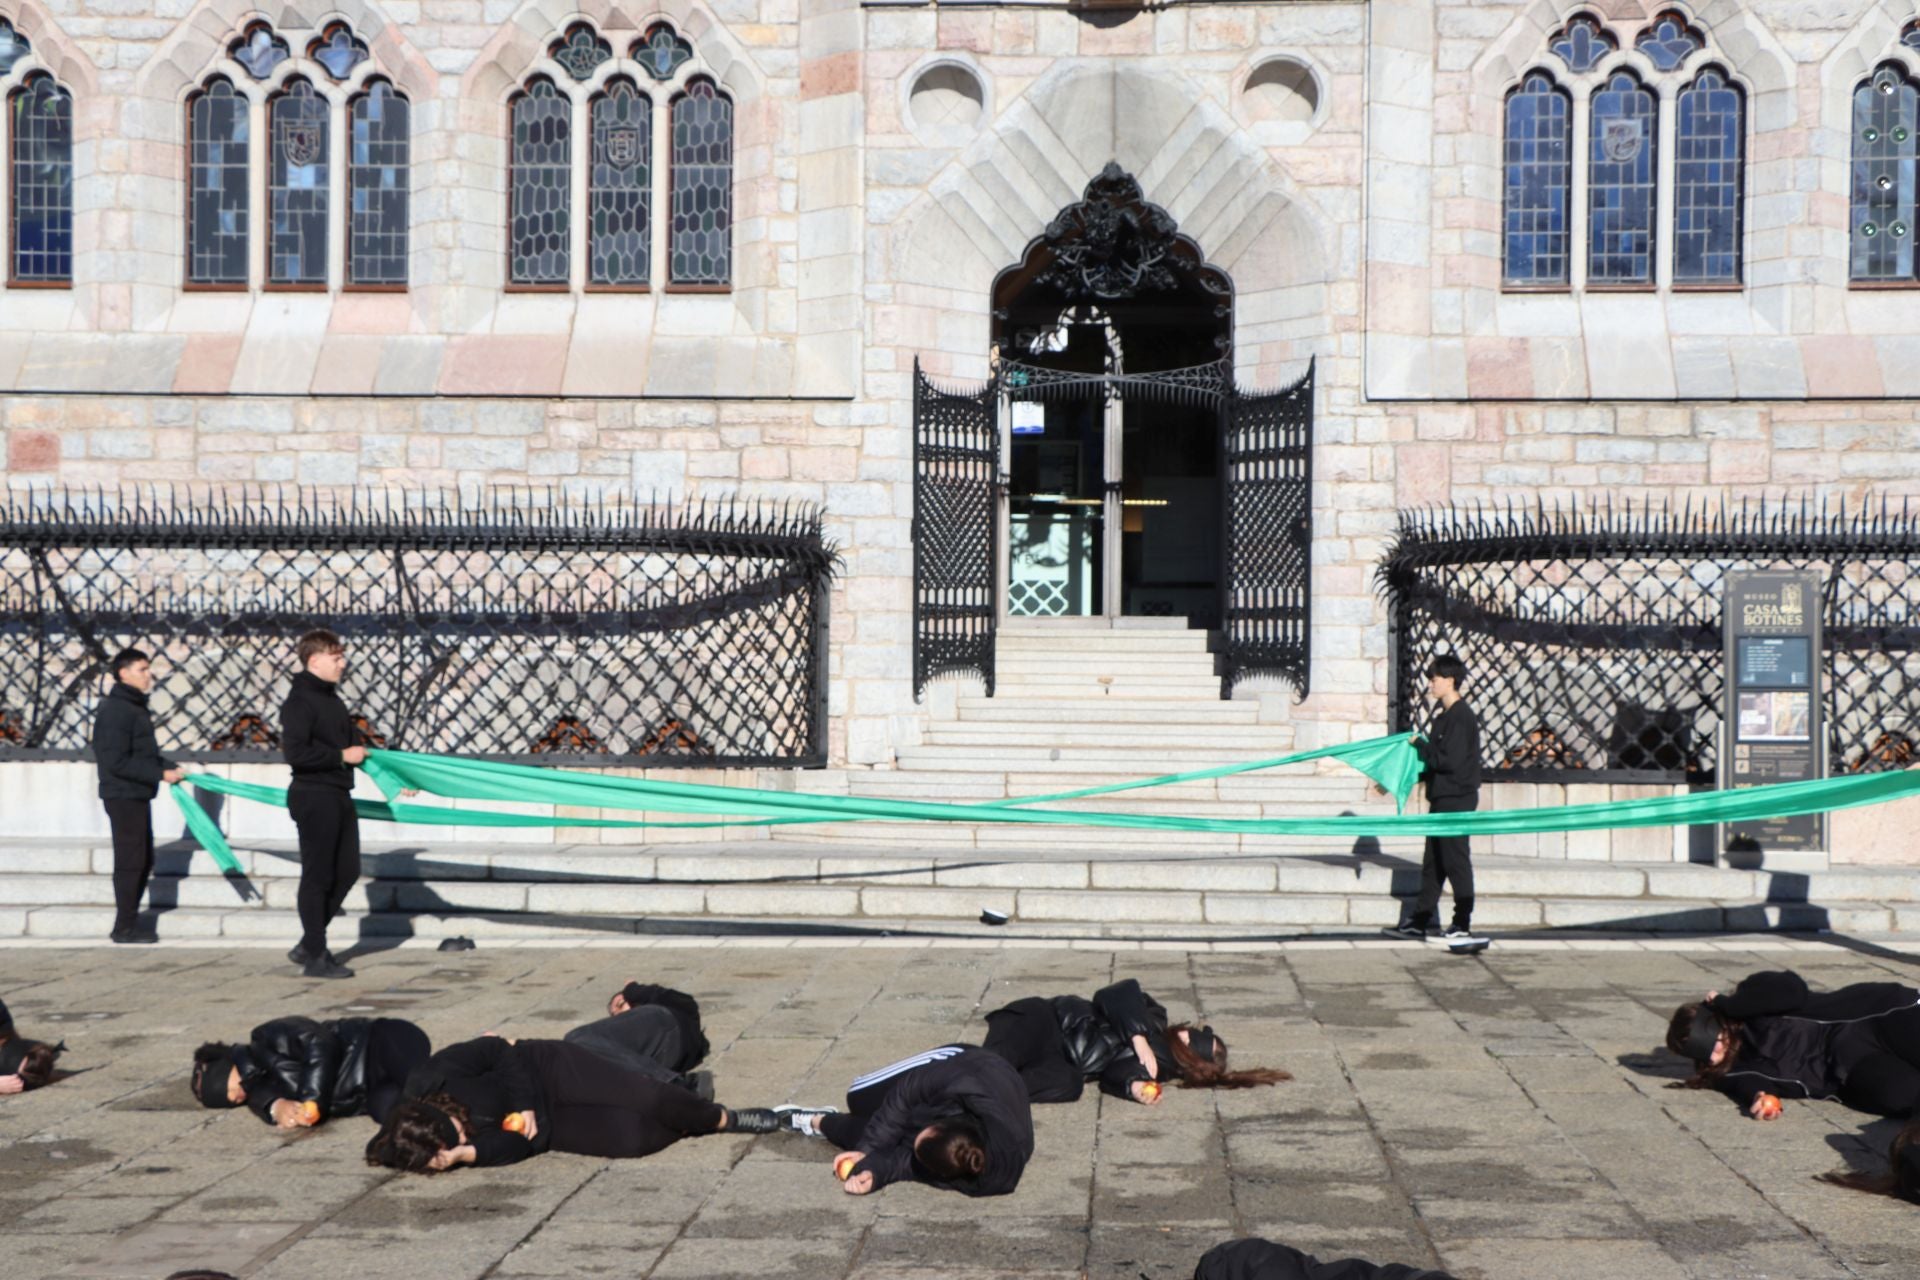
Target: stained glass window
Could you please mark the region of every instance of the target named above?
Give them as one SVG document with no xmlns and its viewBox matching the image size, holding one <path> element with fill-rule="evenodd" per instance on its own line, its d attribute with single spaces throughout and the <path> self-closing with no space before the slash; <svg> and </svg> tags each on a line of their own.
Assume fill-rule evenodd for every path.
<svg viewBox="0 0 1920 1280">
<path fill-rule="evenodd" d="M 405 285 L 408 281 L 410 174 L 410 107 L 408 101 L 383 80 L 375 80 L 350 103 L 350 207 L 347 233 L 348 285 Z"/>
<path fill-rule="evenodd" d="M 357 66 L 370 56 L 365 43 L 354 35 L 344 22 L 332 24 L 310 47 L 309 56 L 323 67 L 334 81 L 345 81 Z"/>
<path fill-rule="evenodd" d="M 618 79 L 593 100 L 589 222 L 590 280 L 592 284 L 635 286 L 648 284 L 650 268 L 652 114 L 650 100 L 628 81 Z"/>
<path fill-rule="evenodd" d="M 1677 98 L 1674 219 L 1674 280 L 1683 283 L 1732 283 L 1741 279 L 1741 206 L 1744 130 L 1742 93 L 1719 68 L 1707 68 Z"/>
<path fill-rule="evenodd" d="M 632 49 L 631 55 L 657 81 L 665 81 L 671 78 L 681 65 L 691 57 L 693 51 L 690 42 L 677 34 L 670 24 L 662 22 L 652 25 Z"/>
<path fill-rule="evenodd" d="M 1564 61 L 1573 73 L 1585 73 L 1618 48 L 1614 37 L 1587 15 L 1578 15 L 1568 21 L 1565 27 L 1550 42 L 1550 50 Z"/>
<path fill-rule="evenodd" d="M 510 281 L 520 284 L 566 284 L 570 274 L 571 103 L 549 79 L 535 78 L 514 100 L 511 110 L 512 155 L 511 176 Z"/>
<path fill-rule="evenodd" d="M 1693 53 L 1704 47 L 1704 37 L 1677 12 L 1667 11 L 1659 15 L 1653 23 L 1641 33 L 1635 45 L 1661 72 L 1675 70 Z"/>
<path fill-rule="evenodd" d="M 1920 133 L 1920 91 L 1897 64 L 1881 65 L 1854 93 L 1851 172 L 1850 277 L 1860 281 L 1909 281 L 1915 278 L 1914 230 L 1916 219 L 1916 133 Z"/>
<path fill-rule="evenodd" d="M 12 280 L 23 283 L 65 283 L 72 279 L 73 170 L 71 97 L 47 74 L 37 73 L 29 76 L 11 100 L 13 242 L 10 270 Z"/>
<path fill-rule="evenodd" d="M 732 141 L 732 102 L 703 76 L 690 82 L 672 101 L 670 280 L 682 284 L 729 284 L 731 256 Z"/>
<path fill-rule="evenodd" d="M 229 47 L 229 55 L 256 80 L 266 80 L 280 64 L 290 58 L 290 50 L 285 40 L 276 35 L 266 23 L 255 23 Z"/>
<path fill-rule="evenodd" d="M 189 108 L 188 282 L 199 284 L 246 285 L 248 278 L 248 222 L 249 202 L 248 157 L 250 125 L 248 101 L 225 78 L 214 78 L 192 99 Z"/>
<path fill-rule="evenodd" d="M 577 81 L 586 81 L 592 76 L 596 68 L 613 57 L 610 44 L 598 37 L 592 27 L 585 23 L 577 23 L 552 47 L 549 55 Z"/>
<path fill-rule="evenodd" d="M 0 76 L 10 72 L 14 66 L 30 52 L 30 43 L 27 37 L 17 31 L 7 19 L 0 17 Z"/>
<path fill-rule="evenodd" d="M 1571 101 L 1546 74 L 1535 72 L 1507 98 L 1504 149 L 1504 188 L 1505 280 L 1512 284 L 1566 284 L 1569 280 L 1571 151 Z"/>
<path fill-rule="evenodd" d="M 1657 134 L 1655 96 L 1632 76 L 1621 72 L 1592 94 L 1589 169 L 1589 281 L 1599 284 L 1652 284 Z"/>
<path fill-rule="evenodd" d="M 326 284 L 328 201 L 330 192 L 329 104 L 304 80 L 292 80 L 270 103 L 269 255 L 268 278 L 272 284 Z"/>
</svg>

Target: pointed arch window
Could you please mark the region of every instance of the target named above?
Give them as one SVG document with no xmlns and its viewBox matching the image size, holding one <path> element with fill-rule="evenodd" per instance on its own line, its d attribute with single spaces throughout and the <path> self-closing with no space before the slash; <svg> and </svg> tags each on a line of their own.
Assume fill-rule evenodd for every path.
<svg viewBox="0 0 1920 1280">
<path fill-rule="evenodd" d="M 48 73 L 32 73 L 10 97 L 9 132 L 11 143 L 11 239 L 8 280 L 15 285 L 64 285 L 72 282 L 73 190 L 72 99 Z"/>
<path fill-rule="evenodd" d="M 645 287 L 651 271 L 653 119 L 650 99 L 627 79 L 614 80 L 593 100 L 591 166 L 589 190 L 589 284 L 601 287 Z"/>
<path fill-rule="evenodd" d="M 410 103 L 385 80 L 376 79 L 350 101 L 350 205 L 347 232 L 347 281 L 350 286 L 381 288 L 404 287 L 408 280 L 408 243 L 410 220 Z"/>
<path fill-rule="evenodd" d="M 331 177 L 329 105 L 305 79 L 293 79 L 270 101 L 269 254 L 268 280 L 271 285 L 325 287 L 327 277 L 327 250 Z"/>
<path fill-rule="evenodd" d="M 733 103 L 708 77 L 695 77 L 671 102 L 671 178 L 672 212 L 669 279 L 672 284 L 723 287 L 730 283 L 733 159 Z"/>
<path fill-rule="evenodd" d="M 1657 106 L 1654 94 L 1629 73 L 1620 72 L 1591 95 L 1588 178 L 1588 277 L 1592 283 L 1606 285 L 1649 285 L 1653 284 L 1657 156 Z"/>
<path fill-rule="evenodd" d="M 1857 87 L 1853 97 L 1850 214 L 1850 279 L 1865 283 L 1910 283 L 1916 279 L 1915 233 L 1917 173 L 1920 163 L 1920 89 L 1901 65 L 1889 62 L 1877 68 L 1867 81 Z"/>
<path fill-rule="evenodd" d="M 536 77 L 514 98 L 511 109 L 511 150 L 510 281 L 515 285 L 564 286 L 569 282 L 572 193 L 571 137 L 573 105 L 549 78 Z"/>
<path fill-rule="evenodd" d="M 1674 281 L 1683 284 L 1737 283 L 1741 277 L 1741 215 L 1744 156 L 1744 96 L 1721 68 L 1709 66 L 1678 94 L 1676 111 L 1674 186 Z"/>
<path fill-rule="evenodd" d="M 15 65 L 31 52 L 31 44 L 28 38 L 17 30 L 7 18 L 0 17 L 0 77 L 10 73 Z"/>
<path fill-rule="evenodd" d="M 1545 72 L 1533 72 L 1508 96 L 1505 115 L 1503 204 L 1505 280 L 1512 285 L 1564 285 L 1569 283 L 1571 155 L 1571 99 Z"/>
<path fill-rule="evenodd" d="M 248 101 L 225 77 L 215 77 L 190 100 L 188 138 L 189 166 L 187 276 L 189 285 L 243 288 L 249 280 L 249 206 L 248 155 L 251 133 L 251 115 Z"/>
</svg>

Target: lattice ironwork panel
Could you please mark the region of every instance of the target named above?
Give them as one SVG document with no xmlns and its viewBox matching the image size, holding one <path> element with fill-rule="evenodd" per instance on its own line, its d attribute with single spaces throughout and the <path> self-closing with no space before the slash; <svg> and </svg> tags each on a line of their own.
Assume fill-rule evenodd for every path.
<svg viewBox="0 0 1920 1280">
<path fill-rule="evenodd" d="M 0 509 L 0 758 L 80 758 L 111 653 L 132 644 L 157 653 L 156 724 L 164 750 L 184 760 L 277 759 L 278 708 L 288 688 L 294 638 L 315 625 L 339 631 L 351 648 L 345 695 L 376 745 L 505 759 L 674 766 L 816 765 L 825 763 L 827 598 L 836 559 L 814 510 L 579 508 L 545 495 L 505 495 L 479 507 L 361 497 L 348 506 L 306 495 L 90 496 L 23 491 Z"/>
<path fill-rule="evenodd" d="M 1223 697 L 1230 696 L 1236 682 L 1252 674 L 1272 674 L 1286 679 L 1302 699 L 1309 691 L 1311 644 L 1310 562 L 1312 533 L 1311 468 L 1314 371 L 1311 365 L 1301 379 L 1284 390 L 1266 393 L 1236 392 L 1224 402 L 1225 538 L 1227 569 L 1222 608 L 1225 636 Z"/>
<path fill-rule="evenodd" d="M 943 389 L 924 375 L 916 361 L 914 375 L 914 693 L 917 700 L 931 680 L 945 674 L 978 673 L 991 696 L 995 680 L 994 657 L 996 622 L 998 432 L 993 384 L 977 389 Z"/>
<path fill-rule="evenodd" d="M 1494 776 L 1519 781 L 1711 782 L 1715 775 L 1725 677 L 1722 649 L 1721 587 L 1729 570 L 1806 568 L 1823 574 L 1830 772 L 1903 768 L 1920 757 L 1920 522 L 1885 509 L 1857 516 L 1802 510 L 1763 512 L 1742 507 L 1739 511 L 1613 510 L 1403 514 L 1399 535 L 1378 572 L 1390 604 L 1394 654 L 1392 722 L 1397 729 L 1416 727 L 1426 714 L 1424 668 L 1437 653 L 1455 652 L 1469 667 L 1468 693 L 1482 722 L 1483 768 Z"/>
</svg>

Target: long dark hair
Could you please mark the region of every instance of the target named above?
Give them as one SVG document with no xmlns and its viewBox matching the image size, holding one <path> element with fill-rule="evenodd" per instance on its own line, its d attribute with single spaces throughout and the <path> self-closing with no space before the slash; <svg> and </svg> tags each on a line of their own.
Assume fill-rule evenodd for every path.
<svg viewBox="0 0 1920 1280">
<path fill-rule="evenodd" d="M 936 1123 L 933 1133 L 915 1145 L 913 1155 L 933 1176 L 945 1181 L 977 1179 L 986 1170 L 987 1156 L 984 1134 L 974 1121 L 962 1118 L 944 1120 Z"/>
<path fill-rule="evenodd" d="M 1718 1064 L 1696 1064 L 1696 1071 L 1693 1076 L 1672 1086 L 1691 1089 L 1717 1088 L 1739 1054 L 1742 1043 L 1740 1022 L 1712 1014 L 1721 1021 L 1724 1033 L 1729 1037 L 1728 1051 Z M 1687 1048 L 1696 1021 L 1706 1005 L 1696 1002 L 1679 1006 L 1670 1019 L 1666 1040 L 1667 1048 L 1678 1056 L 1689 1058 Z"/>
<path fill-rule="evenodd" d="M 1169 1028 L 1167 1040 L 1181 1088 L 1241 1089 L 1274 1084 L 1292 1079 L 1291 1074 L 1283 1070 L 1263 1067 L 1228 1070 L 1228 1043 L 1216 1034 L 1213 1038 L 1214 1050 L 1210 1058 L 1202 1058 L 1179 1033 L 1194 1030 L 1191 1023 L 1180 1023 Z"/>
<path fill-rule="evenodd" d="M 1920 1118 L 1908 1122 L 1893 1138 L 1888 1151 L 1889 1169 L 1885 1172 L 1840 1171 L 1819 1175 L 1820 1181 L 1854 1190 L 1920 1203 Z"/>
<path fill-rule="evenodd" d="M 459 1141 L 452 1131 L 452 1121 L 471 1136 L 472 1122 L 467 1107 L 443 1091 L 418 1100 L 407 1100 L 396 1105 L 366 1147 L 365 1156 L 368 1165 L 424 1174 L 440 1172 L 432 1167 L 433 1158 Z"/>
</svg>

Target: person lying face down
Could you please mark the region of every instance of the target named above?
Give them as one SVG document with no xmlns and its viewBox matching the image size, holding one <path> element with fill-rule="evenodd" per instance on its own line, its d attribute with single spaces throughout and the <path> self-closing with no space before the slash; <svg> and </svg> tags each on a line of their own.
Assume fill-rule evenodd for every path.
<svg viewBox="0 0 1920 1280">
<path fill-rule="evenodd" d="M 267 1123 L 285 1129 L 309 1128 L 331 1118 L 366 1114 L 381 1123 L 399 1099 L 401 1087 L 410 1073 L 431 1055 L 430 1039 L 419 1027 L 405 1020 L 352 1018 L 324 1021 L 291 1015 L 255 1026 L 247 1044 L 204 1043 L 195 1052 L 191 1089 L 202 1105 L 211 1108 L 246 1106 Z"/>
<path fill-rule="evenodd" d="M 732 1110 L 609 1060 L 582 1046 L 554 1040 L 514 1040 L 488 1036 L 444 1047 L 408 1076 L 403 1096 L 365 1150 L 368 1164 L 418 1173 L 436 1173 L 465 1164 L 492 1166 L 511 1164 L 550 1150 L 610 1158 L 637 1158 L 661 1150 L 682 1138 L 723 1132 L 766 1133 L 780 1127 L 774 1113 L 764 1108 Z"/>
<path fill-rule="evenodd" d="M 25 1037 L 18 1032 L 4 1003 L 0 1001 L 0 1096 L 15 1094 L 42 1087 L 52 1082 L 56 1060 L 65 1050 L 64 1043 L 52 1045 Z"/>
<path fill-rule="evenodd" d="M 1103 1093 L 1149 1105 L 1159 1102 L 1163 1082 L 1177 1082 L 1184 1088 L 1247 1088 L 1292 1079 L 1286 1071 L 1264 1068 L 1229 1070 L 1227 1044 L 1210 1026 L 1168 1025 L 1167 1011 L 1132 978 L 1098 990 L 1090 1001 L 1075 995 L 1024 998 L 986 1015 L 989 1030 L 982 1047 L 1007 1059 L 1018 1070 L 1034 1103 L 1074 1102 L 1081 1096 L 1086 1081 L 1095 1080 Z"/>
<path fill-rule="evenodd" d="M 1002 1056 L 974 1046 L 954 1044 L 936 1048 L 856 1078 L 847 1094 L 845 1115 L 822 1108 L 778 1107 L 794 1130 L 825 1138 L 854 1156 L 842 1177 L 849 1194 L 864 1194 L 906 1179 L 973 1196 L 1005 1195 L 1014 1191 L 1035 1147 L 1030 1102 L 1021 1077 Z"/>
<path fill-rule="evenodd" d="M 694 1088 L 693 1071 L 707 1056 L 711 1048 L 701 1026 L 699 1005 L 695 997 L 668 987 L 631 981 L 613 995 L 608 1004 L 608 1016 L 566 1032 L 565 1041 L 580 1045 L 666 1083 Z"/>
<path fill-rule="evenodd" d="M 1888 1152 L 1888 1166 L 1885 1172 L 1861 1172 L 1845 1171 L 1821 1175 L 1821 1180 L 1834 1185 L 1920 1204 L 1920 1116 L 1910 1120 L 1892 1139 Z"/>
<path fill-rule="evenodd" d="M 1444 1273 L 1398 1264 L 1379 1265 L 1355 1258 L 1324 1263 L 1293 1248 L 1258 1238 L 1247 1238 L 1217 1245 L 1200 1258 L 1193 1280 L 1452 1280 Z"/>
<path fill-rule="evenodd" d="M 1680 1087 L 1718 1089 L 1756 1119 L 1774 1119 L 1780 1115 L 1782 1099 L 1836 1099 L 1855 1109 L 1883 1115 L 1906 1116 L 1920 1108 L 1920 990 L 1895 983 L 1857 983 L 1829 993 L 1812 993 L 1802 977 L 1787 970 L 1752 974 L 1726 995 L 1711 991 L 1703 1001 L 1680 1006 L 1669 1021 L 1667 1048 L 1696 1063 L 1696 1073 Z"/>
</svg>

